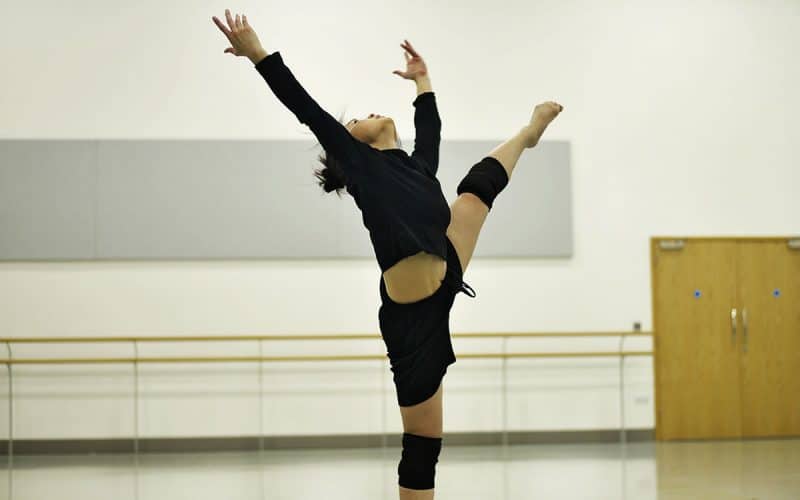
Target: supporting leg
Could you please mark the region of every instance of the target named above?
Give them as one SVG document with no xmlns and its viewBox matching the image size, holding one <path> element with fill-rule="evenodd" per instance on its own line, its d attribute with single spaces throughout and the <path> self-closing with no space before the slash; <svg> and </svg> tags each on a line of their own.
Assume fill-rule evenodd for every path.
<svg viewBox="0 0 800 500">
<path fill-rule="evenodd" d="M 415 472 L 408 470 L 408 465 L 421 465 L 421 462 L 428 462 L 427 467 L 430 467 L 430 462 L 421 451 L 425 448 L 419 441 L 425 441 L 424 438 L 441 438 L 443 430 L 443 385 L 440 385 L 436 393 L 426 401 L 413 406 L 400 408 L 404 432 L 418 436 L 424 439 L 414 439 L 416 446 L 410 454 L 404 449 L 404 454 L 409 455 L 405 458 L 419 463 L 401 464 L 397 471 L 402 467 L 404 475 Z M 399 500 L 432 500 L 434 496 L 434 489 L 413 489 L 399 486 Z M 401 478 L 401 482 L 405 483 L 405 478 Z"/>
</svg>

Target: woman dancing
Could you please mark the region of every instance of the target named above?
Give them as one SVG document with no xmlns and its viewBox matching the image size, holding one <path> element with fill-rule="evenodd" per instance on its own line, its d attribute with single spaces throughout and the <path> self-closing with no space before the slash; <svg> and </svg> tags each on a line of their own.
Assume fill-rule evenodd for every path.
<svg viewBox="0 0 800 500">
<path fill-rule="evenodd" d="M 387 349 L 403 425 L 402 453 L 398 468 L 400 500 L 433 499 L 435 470 L 442 443 L 442 381 L 448 366 L 456 361 L 450 338 L 449 313 L 458 291 L 474 297 L 474 290 L 461 280 L 474 251 L 480 231 L 496 196 L 504 189 L 523 150 L 534 147 L 547 126 L 564 108 L 553 101 L 536 105 L 529 123 L 474 165 L 457 187 L 458 198 L 449 207 L 437 179 L 441 124 L 425 61 L 407 40 L 402 43 L 407 69 L 394 71 L 399 77 L 416 82 L 414 151 L 409 155 L 397 146 L 397 133 L 392 118 L 374 114 L 341 124 L 311 98 L 284 63 L 279 52 L 267 53 L 245 15 L 233 17 L 226 9 L 226 24 L 216 17 L 211 18 L 231 43 L 223 52 L 250 59 L 277 98 L 315 134 L 325 152 L 321 159 L 326 168 L 315 172 L 326 193 L 346 189 L 360 209 L 381 271 L 379 325 Z"/>
</svg>

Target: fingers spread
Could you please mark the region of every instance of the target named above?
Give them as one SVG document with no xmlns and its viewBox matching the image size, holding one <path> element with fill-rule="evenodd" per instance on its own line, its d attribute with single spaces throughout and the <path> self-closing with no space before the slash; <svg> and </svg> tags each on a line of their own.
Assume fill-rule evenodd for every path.
<svg viewBox="0 0 800 500">
<path fill-rule="evenodd" d="M 242 29 L 242 25 L 241 21 L 240 16 L 239 14 L 236 14 L 235 21 L 235 25 L 237 28 L 238 29 Z"/>
<path fill-rule="evenodd" d="M 413 47 L 408 40 L 405 40 L 406 48 L 411 54 L 411 55 L 415 57 L 419 57 L 419 55 Z"/>
<path fill-rule="evenodd" d="M 233 19 L 229 10 L 230 9 L 226 9 L 225 12 L 228 25 L 231 31 L 235 31 L 235 23 Z"/>
<path fill-rule="evenodd" d="M 214 16 L 212 18 L 214 22 L 219 28 L 226 36 L 226 37 L 230 38 L 230 33 L 228 29 L 225 26 L 218 18 Z"/>
</svg>

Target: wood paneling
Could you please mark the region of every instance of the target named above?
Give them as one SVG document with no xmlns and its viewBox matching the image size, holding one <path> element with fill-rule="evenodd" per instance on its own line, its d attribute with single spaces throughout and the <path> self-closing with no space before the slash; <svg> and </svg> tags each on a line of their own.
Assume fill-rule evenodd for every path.
<svg viewBox="0 0 800 500">
<path fill-rule="evenodd" d="M 781 436 L 800 436 L 800 251 L 789 247 L 787 238 L 662 238 L 683 243 L 668 250 L 660 247 L 661 238 L 652 238 L 651 243 L 656 394 L 656 438 L 662 440 Z"/>
<path fill-rule="evenodd" d="M 800 435 L 800 251 L 790 249 L 785 241 L 772 242 L 743 242 L 738 245 L 738 277 L 739 303 L 743 313 L 743 329 L 746 325 L 747 337 L 742 339 L 739 352 L 742 400 L 742 437 Z"/>
<path fill-rule="evenodd" d="M 699 241 L 687 240 L 683 249 L 662 250 L 656 241 L 653 245 L 654 326 L 656 363 L 657 428 L 656 433 L 658 439 L 723 438 L 740 436 L 741 432 L 739 374 L 737 350 L 731 323 L 731 310 L 736 300 L 736 244 L 728 241 Z"/>
</svg>

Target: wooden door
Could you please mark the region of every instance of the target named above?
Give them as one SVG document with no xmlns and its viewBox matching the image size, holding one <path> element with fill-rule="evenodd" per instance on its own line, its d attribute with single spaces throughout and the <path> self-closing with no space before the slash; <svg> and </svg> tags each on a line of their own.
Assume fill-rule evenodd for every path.
<svg viewBox="0 0 800 500">
<path fill-rule="evenodd" d="M 738 304 L 742 311 L 742 341 L 740 345 L 740 366 L 742 405 L 742 435 L 746 437 L 767 436 L 800 436 L 800 250 L 792 250 L 785 240 L 739 242 L 738 279 L 739 297 Z"/>
<path fill-rule="evenodd" d="M 651 243 L 651 264 L 653 284 L 654 341 L 656 396 L 656 436 L 659 440 L 737 437 L 741 435 L 741 410 L 738 351 L 731 315 L 736 302 L 736 270 L 737 250 L 736 243 L 730 240 L 684 239 L 682 248 L 662 249 L 663 240 L 653 239 Z"/>
</svg>

